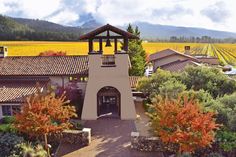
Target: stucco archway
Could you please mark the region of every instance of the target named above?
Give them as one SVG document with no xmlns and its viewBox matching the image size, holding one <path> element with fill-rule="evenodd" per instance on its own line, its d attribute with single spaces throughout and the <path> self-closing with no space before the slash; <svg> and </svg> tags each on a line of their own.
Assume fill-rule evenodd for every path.
<svg viewBox="0 0 236 157">
<path fill-rule="evenodd" d="M 121 104 L 120 106 L 121 99 L 121 95 L 119 91 L 115 88 L 110 86 L 105 86 L 98 91 L 97 96 L 97 114 L 98 118 L 102 117 L 119 118 L 120 118 Z"/>
</svg>

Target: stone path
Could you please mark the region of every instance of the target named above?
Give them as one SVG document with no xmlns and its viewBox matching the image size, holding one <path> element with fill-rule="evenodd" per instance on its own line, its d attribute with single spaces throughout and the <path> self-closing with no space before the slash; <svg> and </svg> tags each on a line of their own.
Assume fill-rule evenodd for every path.
<svg viewBox="0 0 236 157">
<path fill-rule="evenodd" d="M 156 152 L 146 153 L 139 152 L 134 150 L 130 149 L 130 134 L 132 131 L 136 131 L 135 125 L 134 121 L 126 121 L 115 119 L 99 119 L 101 120 L 92 121 L 88 121 L 85 123 L 85 127 L 93 128 L 92 129 L 92 141 L 90 145 L 86 147 L 80 149 L 75 146 L 71 145 L 61 145 L 61 148 L 58 154 L 58 156 L 70 157 L 159 157 L 163 156 L 161 154 Z"/>
</svg>

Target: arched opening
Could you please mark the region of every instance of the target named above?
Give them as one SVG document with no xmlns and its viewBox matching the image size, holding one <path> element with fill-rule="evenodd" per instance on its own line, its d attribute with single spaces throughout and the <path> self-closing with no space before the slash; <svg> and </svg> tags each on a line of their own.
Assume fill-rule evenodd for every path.
<svg viewBox="0 0 236 157">
<path fill-rule="evenodd" d="M 121 99 L 121 95 L 119 91 L 115 88 L 113 87 L 107 86 L 100 89 L 97 94 L 97 112 L 98 118 L 102 117 L 119 118 L 120 118 L 120 112 L 121 108 L 120 105 Z"/>
</svg>

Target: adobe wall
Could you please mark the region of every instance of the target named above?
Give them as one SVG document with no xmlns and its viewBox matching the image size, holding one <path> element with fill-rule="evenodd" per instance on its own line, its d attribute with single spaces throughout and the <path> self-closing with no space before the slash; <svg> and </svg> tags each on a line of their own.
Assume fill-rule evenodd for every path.
<svg viewBox="0 0 236 157">
<path fill-rule="evenodd" d="M 115 54 L 115 62 L 116 66 L 114 67 L 103 67 L 101 66 L 102 62 L 102 54 L 93 54 L 89 55 L 89 76 L 87 85 L 86 90 L 85 98 L 84 102 L 82 115 L 82 119 L 87 120 L 95 120 L 98 118 L 97 115 L 97 94 L 100 89 L 106 86 L 110 86 L 115 88 L 120 92 L 121 96 L 121 120 L 135 119 L 136 115 L 134 103 L 132 96 L 132 93 L 129 80 L 129 76 L 128 71 L 130 66 L 129 63 L 129 58 L 128 54 Z"/>
</svg>

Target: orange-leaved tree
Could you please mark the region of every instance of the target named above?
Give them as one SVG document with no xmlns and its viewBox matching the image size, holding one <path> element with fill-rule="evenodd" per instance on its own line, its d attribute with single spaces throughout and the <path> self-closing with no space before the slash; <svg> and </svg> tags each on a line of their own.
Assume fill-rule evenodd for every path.
<svg viewBox="0 0 236 157">
<path fill-rule="evenodd" d="M 176 153 L 181 153 L 186 152 L 193 153 L 196 149 L 205 147 L 210 145 L 214 140 L 214 132 L 219 126 L 215 122 L 214 118 L 214 113 L 209 112 L 207 113 L 203 113 L 200 108 L 198 102 L 194 100 L 188 100 L 187 97 L 180 97 L 176 100 L 167 100 L 161 99 L 156 103 L 153 104 L 154 111 L 151 115 L 152 123 L 154 130 L 160 138 L 162 142 L 168 145 L 170 144 L 178 146 L 177 147 Z"/>
<path fill-rule="evenodd" d="M 61 51 L 57 51 L 49 50 L 47 51 L 41 52 L 40 51 L 39 56 L 66 56 L 66 52 Z"/>
<path fill-rule="evenodd" d="M 47 147 L 47 136 L 52 134 L 55 133 L 59 133 L 66 129 L 70 128 L 71 126 L 70 121 L 69 123 L 70 118 L 75 117 L 76 117 L 76 111 L 74 106 L 68 105 L 68 101 L 66 101 L 66 98 L 64 94 L 57 98 L 55 96 L 53 93 L 42 93 L 38 88 L 38 90 L 37 94 L 34 94 L 28 97 L 26 103 L 24 103 L 22 107 L 21 112 L 16 114 L 14 126 L 15 126 L 17 130 L 28 135 L 32 137 L 43 137 L 44 139 L 46 149 Z"/>
</svg>

